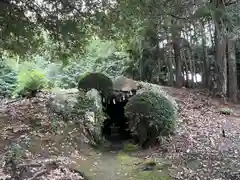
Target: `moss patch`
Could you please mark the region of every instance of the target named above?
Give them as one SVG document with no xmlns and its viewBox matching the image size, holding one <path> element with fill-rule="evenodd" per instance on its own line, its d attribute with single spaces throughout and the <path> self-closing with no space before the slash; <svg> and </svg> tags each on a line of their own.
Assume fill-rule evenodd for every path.
<svg viewBox="0 0 240 180">
<path fill-rule="evenodd" d="M 171 180 L 171 178 L 168 171 L 169 163 L 164 162 L 159 163 L 152 160 L 147 160 L 147 161 L 140 158 L 134 157 L 131 156 L 125 153 L 119 153 L 118 156 L 118 160 L 119 160 L 121 164 L 121 168 L 124 173 L 127 174 L 128 179 L 139 180 Z M 148 166 L 152 166 L 152 168 L 148 170 L 146 170 L 144 169 Z"/>
<path fill-rule="evenodd" d="M 138 150 L 140 148 L 136 145 L 131 143 L 125 142 L 127 143 L 124 143 L 123 151 L 126 152 L 134 152 Z"/>
</svg>

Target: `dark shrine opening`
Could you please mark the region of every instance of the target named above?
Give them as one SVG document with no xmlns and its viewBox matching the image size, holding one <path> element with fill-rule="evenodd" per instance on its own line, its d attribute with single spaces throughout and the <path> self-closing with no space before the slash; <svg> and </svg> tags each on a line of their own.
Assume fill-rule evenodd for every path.
<svg viewBox="0 0 240 180">
<path fill-rule="evenodd" d="M 108 141 L 113 142 L 120 142 L 128 140 L 132 138 L 131 133 L 129 130 L 128 125 L 128 120 L 125 115 L 124 112 L 124 108 L 128 101 L 128 98 L 124 98 L 124 96 L 120 95 L 121 97 L 114 96 L 108 99 L 109 100 L 104 100 L 102 99 L 103 106 L 104 108 L 104 112 L 107 114 L 108 118 L 104 121 L 102 129 L 102 134 Z"/>
</svg>

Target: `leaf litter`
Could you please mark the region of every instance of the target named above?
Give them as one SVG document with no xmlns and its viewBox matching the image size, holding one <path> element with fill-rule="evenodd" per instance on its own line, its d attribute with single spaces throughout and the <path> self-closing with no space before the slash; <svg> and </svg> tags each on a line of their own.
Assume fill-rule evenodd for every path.
<svg viewBox="0 0 240 180">
<path fill-rule="evenodd" d="M 177 131 L 175 135 L 167 146 L 169 152 L 162 154 L 167 158 L 171 160 L 178 172 L 175 172 L 175 179 L 189 179 L 194 180 L 201 179 L 229 179 L 227 180 L 233 179 L 237 180 L 240 179 L 240 160 L 239 156 L 240 148 L 240 117 L 234 116 L 226 116 L 220 113 L 219 112 L 219 107 L 222 106 L 219 102 L 209 97 L 203 96 L 200 92 L 196 92 L 184 89 L 164 88 L 171 95 L 176 98 L 180 106 L 180 119 L 178 124 Z M 223 130 L 227 134 L 223 138 Z"/>
</svg>

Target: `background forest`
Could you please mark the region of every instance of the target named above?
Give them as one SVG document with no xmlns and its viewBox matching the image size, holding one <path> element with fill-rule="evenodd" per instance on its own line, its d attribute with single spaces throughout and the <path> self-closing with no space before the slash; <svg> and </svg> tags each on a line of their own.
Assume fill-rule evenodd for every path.
<svg viewBox="0 0 240 180">
<path fill-rule="evenodd" d="M 112 1 L 59 1 L 49 1 L 45 0 L 33 2 L 21 0 L 15 1 L 1 0 L 1 29 L 1 41 L 0 45 L 1 51 L 1 67 L 0 80 L 2 97 L 21 90 L 15 88 L 24 85 L 25 80 L 22 74 L 26 69 L 30 69 L 46 80 L 52 82 L 44 85 L 53 87 L 72 88 L 76 86 L 76 80 L 82 73 L 95 71 L 104 73 L 112 77 L 123 75 L 138 80 L 179 87 L 200 88 L 207 88 L 216 95 L 223 96 L 228 96 L 231 100 L 236 102 L 238 94 L 239 68 L 240 55 L 239 51 L 240 5 L 237 1 L 232 0 L 226 1 L 217 0 L 181 1 L 170 0 L 166 1 Z M 41 77 L 36 79 L 32 81 L 42 81 Z"/>
</svg>

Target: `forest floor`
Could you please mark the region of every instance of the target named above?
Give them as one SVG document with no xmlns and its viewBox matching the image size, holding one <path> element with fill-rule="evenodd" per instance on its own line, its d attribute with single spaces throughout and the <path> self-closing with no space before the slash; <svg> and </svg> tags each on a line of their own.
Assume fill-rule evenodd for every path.
<svg viewBox="0 0 240 180">
<path fill-rule="evenodd" d="M 0 107 L 0 161 L 5 156 L 7 151 L 11 147 L 20 158 L 21 163 L 25 162 L 25 166 L 34 166 L 30 171 L 25 170 L 22 176 L 29 180 L 38 179 L 63 179 L 64 175 L 73 179 L 86 179 L 85 175 L 91 180 L 126 180 L 130 179 L 169 180 L 167 179 L 208 180 L 240 180 L 240 107 L 237 105 L 223 103 L 219 99 L 215 99 L 205 96 L 202 92 L 195 90 L 189 90 L 184 88 L 178 89 L 167 87 L 161 87 L 176 99 L 180 107 L 179 117 L 176 134 L 168 142 L 164 142 L 159 146 L 145 150 L 135 150 L 128 152 L 124 150 L 120 151 L 105 151 L 100 148 L 97 150 L 89 147 L 79 139 L 80 136 L 75 125 L 70 122 L 66 125 L 65 123 L 57 123 L 62 128 L 54 131 L 54 123 L 49 124 L 48 117 L 45 117 L 39 106 L 42 102 L 35 103 L 39 114 L 39 118 L 44 120 L 39 124 L 35 124 L 33 129 L 33 122 L 27 120 L 31 115 L 33 109 L 34 103 L 29 100 L 25 100 L 25 105 L 28 104 L 27 108 L 21 107 L 23 103 L 8 105 L 8 113 L 11 108 L 11 117 L 15 114 L 16 119 L 10 118 L 9 114 L 6 114 L 5 107 Z M 155 166 L 146 171 L 146 166 L 152 164 L 155 162 Z M 3 179 L 4 172 L 0 168 L 0 179 Z M 56 169 L 50 162 L 59 162 Z M 229 114 L 223 114 L 223 107 Z M 41 165 L 35 169 L 36 163 Z M 225 134 L 221 131 L 224 129 Z M 14 172 L 10 175 L 14 176 Z"/>
</svg>

